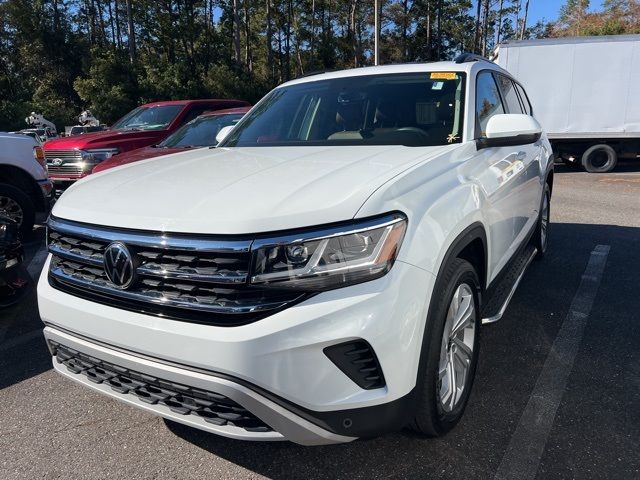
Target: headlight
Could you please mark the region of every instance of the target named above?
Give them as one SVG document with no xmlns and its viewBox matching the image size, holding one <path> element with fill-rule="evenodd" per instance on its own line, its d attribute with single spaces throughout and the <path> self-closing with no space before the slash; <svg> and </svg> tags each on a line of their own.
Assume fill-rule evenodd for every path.
<svg viewBox="0 0 640 480">
<path fill-rule="evenodd" d="M 273 239 L 257 239 L 253 245 L 251 283 L 282 288 L 291 288 L 316 291 L 327 290 L 367 281 L 383 276 L 390 270 L 396 258 L 406 230 L 407 218 L 399 212 L 387 215 L 343 226 L 332 227 Z"/>
<path fill-rule="evenodd" d="M 102 149 L 90 149 L 81 151 L 83 160 L 95 163 L 99 163 L 119 153 L 119 148 L 104 148 Z"/>
</svg>

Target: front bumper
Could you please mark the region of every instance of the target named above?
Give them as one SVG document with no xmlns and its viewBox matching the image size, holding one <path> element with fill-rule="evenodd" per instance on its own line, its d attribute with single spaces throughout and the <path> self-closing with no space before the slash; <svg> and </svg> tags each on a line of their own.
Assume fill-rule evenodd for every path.
<svg viewBox="0 0 640 480">
<path fill-rule="evenodd" d="M 274 429 L 274 431 L 255 433 L 233 425 L 218 426 L 207 422 L 201 417 L 176 413 L 166 406 L 159 403 L 151 404 L 143 401 L 134 395 L 118 392 L 103 382 L 97 383 L 80 374 L 72 372 L 54 358 L 53 363 L 54 369 L 66 377 L 109 396 L 152 413 L 180 423 L 227 437 L 244 440 L 274 441 L 287 439 L 303 445 L 317 445 L 348 442 L 356 438 L 333 434 L 290 412 L 268 399 L 241 385 L 226 379 L 162 363 L 99 345 L 50 327 L 45 327 L 44 332 L 48 345 L 59 344 L 120 367 L 154 377 L 225 396 L 250 411 Z"/>
<path fill-rule="evenodd" d="M 341 442 L 402 426 L 399 419 L 406 410 L 404 401 L 414 391 L 426 314 L 434 279 L 432 275 L 413 266 L 398 261 L 385 277 L 369 282 L 320 294 L 292 307 L 251 324 L 235 327 L 219 327 L 192 323 L 136 313 L 88 301 L 57 290 L 48 283 L 48 260 L 38 286 L 39 307 L 47 336 L 57 335 L 61 344 L 102 360 L 129 368 L 122 362 L 132 362 L 132 370 L 171 380 L 185 385 L 203 388 L 228 396 L 272 427 L 279 434 L 255 435 L 216 428 L 197 418 L 178 416 L 160 405 L 151 407 L 134 397 L 124 400 L 165 417 L 223 435 L 255 440 L 286 439 L 305 444 Z M 361 388 L 338 368 L 322 351 L 325 347 L 360 338 L 369 343 L 378 357 L 386 382 L 385 387 L 367 390 Z M 110 387 L 97 385 L 57 364 L 56 369 L 66 375 L 113 396 Z"/>
</svg>

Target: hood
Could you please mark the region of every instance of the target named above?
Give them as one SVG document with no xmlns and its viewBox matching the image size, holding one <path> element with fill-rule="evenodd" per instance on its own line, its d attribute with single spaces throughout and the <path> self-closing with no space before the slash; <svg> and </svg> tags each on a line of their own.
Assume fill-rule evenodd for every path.
<svg viewBox="0 0 640 480">
<path fill-rule="evenodd" d="M 45 150 L 58 150 L 99 148 L 117 147 L 124 151 L 142 147 L 157 143 L 168 135 L 168 130 L 106 130 L 104 131 L 75 135 L 48 141 L 45 145 Z"/>
<path fill-rule="evenodd" d="M 135 163 L 90 176 L 69 188 L 56 203 L 52 213 L 60 218 L 100 225 L 156 231 L 211 234 L 236 234 L 264 232 L 318 225 L 351 219 L 373 192 L 390 179 L 419 162 L 428 160 L 445 151 L 458 148 L 453 145 L 435 147 L 370 146 L 326 147 L 272 147 L 197 149 Z"/>
<path fill-rule="evenodd" d="M 185 151 L 186 147 L 172 148 L 161 148 L 150 146 L 137 149 L 114 156 L 100 163 L 93 169 L 93 173 L 97 173 L 108 169 L 151 158 Z"/>
</svg>

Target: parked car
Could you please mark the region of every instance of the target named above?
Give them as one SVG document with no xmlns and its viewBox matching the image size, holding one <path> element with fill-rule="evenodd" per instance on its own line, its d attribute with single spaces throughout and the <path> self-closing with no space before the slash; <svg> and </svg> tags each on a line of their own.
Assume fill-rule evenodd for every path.
<svg viewBox="0 0 640 480">
<path fill-rule="evenodd" d="M 93 174 L 102 171 L 115 167 L 151 158 L 178 152 L 193 148 L 216 146 L 216 136 L 223 127 L 235 125 L 251 107 L 238 107 L 240 108 L 227 109 L 206 113 L 189 122 L 158 144 L 134 150 L 111 158 L 100 163 L 93 168 Z"/>
<path fill-rule="evenodd" d="M 14 304 L 21 298 L 30 282 L 30 278 L 26 270 L 22 265 L 24 254 L 23 248 L 20 239 L 18 224 L 10 218 L 0 214 L 0 309 Z"/>
<path fill-rule="evenodd" d="M 425 435 L 442 435 L 459 421 L 467 404 L 477 364 L 481 325 L 499 319 L 531 259 L 547 250 L 553 160 L 550 145 L 512 76 L 492 62 L 466 54 L 454 62 L 379 66 L 320 74 L 285 83 L 263 98 L 234 128 L 216 149 L 196 149 L 92 176 L 73 186 L 55 206 L 48 227 L 49 256 L 38 286 L 39 306 L 55 370 L 87 387 L 172 420 L 224 436 L 252 440 L 289 440 L 307 445 L 344 442 L 408 426 Z"/>
<path fill-rule="evenodd" d="M 0 133 L 0 214 L 10 218 L 18 224 L 22 234 L 25 235 L 32 230 L 37 212 L 48 213 L 53 196 L 53 186 L 48 177 L 45 159 L 42 146 L 38 141 L 28 135 Z"/>
<path fill-rule="evenodd" d="M 88 175 L 97 164 L 118 154 L 158 143 L 183 125 L 205 112 L 236 107 L 249 106 L 248 102 L 237 100 L 207 99 L 209 100 L 190 100 L 155 102 L 143 105 L 130 112 L 112 125 L 108 130 L 80 135 L 76 135 L 47 142 L 44 149 L 51 178 L 59 189 L 64 189 L 77 180 Z"/>
</svg>

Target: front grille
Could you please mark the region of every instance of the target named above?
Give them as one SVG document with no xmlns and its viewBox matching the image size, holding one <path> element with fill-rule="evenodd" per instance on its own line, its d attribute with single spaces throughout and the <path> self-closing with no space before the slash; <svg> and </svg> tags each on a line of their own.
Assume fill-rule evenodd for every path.
<svg viewBox="0 0 640 480">
<path fill-rule="evenodd" d="M 123 395 L 133 395 L 143 402 L 154 405 L 158 404 L 166 406 L 172 411 L 181 415 L 192 415 L 200 417 L 209 423 L 219 426 L 235 426 L 250 432 L 271 432 L 271 428 L 257 417 L 229 398 L 217 393 L 193 388 L 150 376 L 102 361 L 52 341 L 49 342 L 57 362 L 65 365 L 69 372 L 79 375 L 83 375 L 93 383 L 107 385 L 113 390 Z"/>
<path fill-rule="evenodd" d="M 84 165 L 82 162 L 82 156 L 80 150 L 45 150 L 44 152 L 49 174 L 52 178 L 66 178 L 73 179 L 80 178 L 84 172 Z M 59 165 L 54 165 L 53 163 L 57 158 L 63 162 Z"/>
<path fill-rule="evenodd" d="M 48 244 L 52 257 L 49 274 L 50 281 L 53 286 L 68 293 L 102 303 L 139 312 L 161 315 L 171 318 L 215 325 L 230 326 L 243 324 L 263 318 L 304 298 L 304 294 L 299 292 L 252 286 L 248 284 L 251 240 L 233 240 L 108 229 L 54 219 L 49 222 Z M 133 282 L 125 289 L 117 287 L 107 276 L 104 265 L 104 252 L 113 241 L 124 244 L 132 254 L 134 267 Z"/>
</svg>

